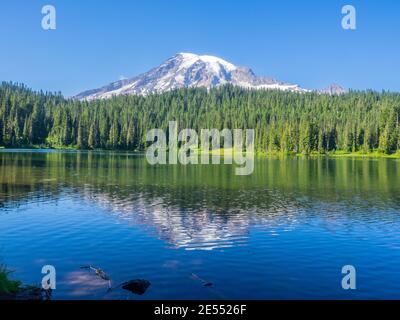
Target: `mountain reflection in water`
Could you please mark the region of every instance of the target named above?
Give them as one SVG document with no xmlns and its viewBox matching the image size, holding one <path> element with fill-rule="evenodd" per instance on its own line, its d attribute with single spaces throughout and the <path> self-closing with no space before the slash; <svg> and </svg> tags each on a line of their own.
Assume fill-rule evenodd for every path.
<svg viewBox="0 0 400 320">
<path fill-rule="evenodd" d="M 353 261 L 362 265 L 362 277 L 368 281 L 359 297 L 383 297 L 400 292 L 395 270 L 400 269 L 400 220 L 399 160 L 385 159 L 273 158 L 256 160 L 254 173 L 250 176 L 235 176 L 234 167 L 227 165 L 167 166 L 149 166 L 143 155 L 130 153 L 96 152 L 77 152 L 2 150 L 0 158 L 0 256 L 16 269 L 23 281 L 36 281 L 30 269 L 50 259 L 61 264 L 61 282 L 68 290 L 54 294 L 56 298 L 122 298 L 116 293 L 101 296 L 102 283 L 98 281 L 84 287 L 82 283 L 89 282 L 88 276 L 76 267 L 85 263 L 104 266 L 118 281 L 145 277 L 153 283 L 143 298 L 163 298 L 167 291 L 170 298 L 213 298 L 208 291 L 199 290 L 190 278 L 193 271 L 219 285 L 224 282 L 223 296 L 230 298 L 282 298 L 343 297 L 343 292 L 336 286 L 342 265 Z M 304 273 L 318 274 L 317 279 L 304 279 Z M 382 292 L 373 288 L 379 285 L 385 288 Z M 375 279 L 374 269 L 381 272 Z M 289 281 L 280 283 L 282 276 Z M 234 285 L 243 285 L 240 291 Z"/>
</svg>

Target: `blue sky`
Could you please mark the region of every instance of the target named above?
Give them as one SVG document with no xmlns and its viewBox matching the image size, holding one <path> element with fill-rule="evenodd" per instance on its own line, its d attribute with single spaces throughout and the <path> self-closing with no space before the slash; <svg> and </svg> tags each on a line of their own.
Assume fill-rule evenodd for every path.
<svg viewBox="0 0 400 320">
<path fill-rule="evenodd" d="M 244 1 L 220 0 L 172 0 L 166 1 L 78 0 L 2 0 L 0 7 L 0 80 L 22 82 L 35 89 L 59 91 L 68 96 L 118 80 L 121 76 L 130 77 L 146 71 L 178 52 L 188 52 L 217 55 L 235 64 L 251 67 L 257 75 L 271 76 L 283 81 L 296 83 L 306 88 L 322 88 L 333 82 L 355 89 L 372 88 L 378 90 L 400 91 L 400 0 L 362 0 L 358 1 L 316 0 L 248 0 Z M 55 5 L 57 12 L 57 30 L 45 31 L 41 28 L 41 7 L 47 4 Z M 357 10 L 357 31 L 343 30 L 341 26 L 341 7 L 351 3 Z"/>
</svg>

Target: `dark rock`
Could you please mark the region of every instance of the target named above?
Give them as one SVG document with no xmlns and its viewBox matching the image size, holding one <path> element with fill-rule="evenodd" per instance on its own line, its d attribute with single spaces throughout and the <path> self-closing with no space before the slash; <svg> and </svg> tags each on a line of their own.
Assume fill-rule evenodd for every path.
<svg viewBox="0 0 400 320">
<path fill-rule="evenodd" d="M 138 295 L 143 295 L 151 284 L 149 281 L 141 279 L 135 279 L 137 280 L 133 280 L 123 283 L 122 286 L 123 289 L 131 292 Z"/>
</svg>

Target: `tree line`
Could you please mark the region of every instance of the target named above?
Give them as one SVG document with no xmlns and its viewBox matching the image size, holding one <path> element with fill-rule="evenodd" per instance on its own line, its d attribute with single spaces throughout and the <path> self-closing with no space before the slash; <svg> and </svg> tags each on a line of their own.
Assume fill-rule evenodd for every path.
<svg viewBox="0 0 400 320">
<path fill-rule="evenodd" d="M 312 152 L 324 153 L 333 151 L 364 152 L 378 151 L 389 154 L 400 151 L 400 93 L 365 91 L 354 91 L 340 95 L 284 92 L 275 90 L 249 90 L 229 85 L 211 89 L 180 89 L 165 93 L 146 96 L 119 96 L 106 100 L 88 101 L 78 101 L 64 98 L 60 93 L 35 92 L 20 84 L 3 82 L 0 86 L 0 146 L 11 147 L 25 147 L 36 146 L 60 148 L 127 150 L 144 150 L 149 144 L 146 140 L 146 133 L 150 130 L 156 128 L 167 130 L 169 121 L 178 121 L 179 129 L 188 128 L 195 129 L 198 133 L 202 129 L 255 129 L 255 147 L 256 151 L 301 153 L 308 154 Z"/>
</svg>

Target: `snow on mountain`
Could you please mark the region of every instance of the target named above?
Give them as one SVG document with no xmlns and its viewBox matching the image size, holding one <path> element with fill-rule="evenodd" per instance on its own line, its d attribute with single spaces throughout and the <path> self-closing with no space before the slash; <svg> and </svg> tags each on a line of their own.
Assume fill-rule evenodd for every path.
<svg viewBox="0 0 400 320">
<path fill-rule="evenodd" d="M 160 93 L 180 88 L 191 87 L 202 87 L 209 88 L 227 84 L 231 84 L 250 89 L 275 89 L 287 91 L 302 92 L 308 92 L 309 90 L 302 89 L 298 85 L 283 83 L 271 78 L 257 77 L 250 68 L 236 66 L 218 57 L 206 55 L 198 55 L 190 53 L 178 53 L 159 66 L 149 71 L 131 79 L 122 79 L 101 88 L 83 92 L 75 96 L 74 99 L 85 100 L 106 99 L 120 95 L 147 95 L 153 93 Z"/>
</svg>

